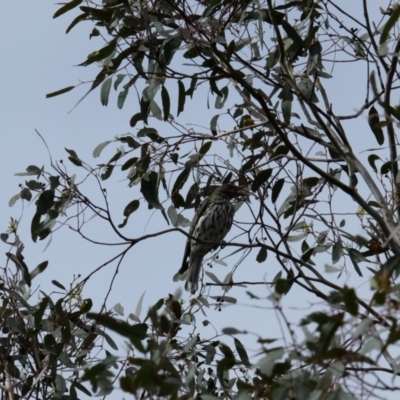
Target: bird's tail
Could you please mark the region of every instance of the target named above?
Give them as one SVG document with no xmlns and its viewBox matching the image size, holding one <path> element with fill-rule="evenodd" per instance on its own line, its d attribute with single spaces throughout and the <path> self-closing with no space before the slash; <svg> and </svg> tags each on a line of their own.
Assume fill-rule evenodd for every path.
<svg viewBox="0 0 400 400">
<path fill-rule="evenodd" d="M 189 265 L 185 287 L 186 290 L 191 292 L 193 295 L 198 289 L 199 276 L 200 274 L 203 257 L 199 256 L 196 256 L 192 254 L 190 258 Z"/>
</svg>

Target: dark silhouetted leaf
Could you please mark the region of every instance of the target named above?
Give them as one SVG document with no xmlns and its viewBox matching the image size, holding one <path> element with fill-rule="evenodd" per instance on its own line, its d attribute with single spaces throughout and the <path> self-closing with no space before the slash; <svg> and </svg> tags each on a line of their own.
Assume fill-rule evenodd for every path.
<svg viewBox="0 0 400 400">
<path fill-rule="evenodd" d="M 77 154 L 74 150 L 68 149 L 65 148 L 65 149 L 70 155 L 71 156 L 67 158 L 72 162 L 72 163 L 78 166 L 82 166 L 82 162 L 77 155 Z"/>
<path fill-rule="evenodd" d="M 139 148 L 140 146 L 140 144 L 131 136 L 127 135 L 119 138 L 118 139 L 121 143 L 125 143 L 130 147 L 134 149 Z"/>
<path fill-rule="evenodd" d="M 349 250 L 348 248 L 348 253 L 355 269 L 358 275 L 362 277 L 363 276 L 358 264 L 360 262 L 365 261 L 365 258 L 358 250 L 350 248 Z"/>
<path fill-rule="evenodd" d="M 368 122 L 370 126 L 370 127 L 374 134 L 379 145 L 382 145 L 384 142 L 384 136 L 382 128 L 378 126 L 379 122 L 380 122 L 378 113 L 374 106 L 372 106 L 369 111 L 368 118 Z"/>
<path fill-rule="evenodd" d="M 132 200 L 125 208 L 123 214 L 126 217 L 123 222 L 117 227 L 122 228 L 127 224 L 127 223 L 129 216 L 139 208 L 140 204 L 139 200 Z"/>
<path fill-rule="evenodd" d="M 274 203 L 276 202 L 283 187 L 284 183 L 284 178 L 277 180 L 272 189 L 272 193 L 271 198 L 272 203 Z"/>
<path fill-rule="evenodd" d="M 261 247 L 257 255 L 256 260 L 256 261 L 260 263 L 265 261 L 267 258 L 267 248 L 265 247 Z"/>
<path fill-rule="evenodd" d="M 36 175 L 39 177 L 40 173 L 41 175 L 42 170 L 36 166 L 32 165 L 31 165 L 26 168 L 26 172 L 18 173 L 15 174 L 15 176 L 25 176 Z"/>
<path fill-rule="evenodd" d="M 155 171 L 151 171 L 151 172 L 145 175 L 141 181 L 141 191 L 145 199 L 148 203 L 150 208 L 155 208 L 161 210 L 165 208 L 160 204 L 158 196 L 158 175 Z"/>
<path fill-rule="evenodd" d="M 170 99 L 169 94 L 167 90 L 163 84 L 161 90 L 162 105 L 163 107 L 164 121 L 167 121 L 169 117 L 170 111 Z"/>
<path fill-rule="evenodd" d="M 38 199 L 37 204 L 37 213 L 41 215 L 43 215 L 47 213 L 53 205 L 54 203 L 54 191 L 52 190 L 47 190 L 43 192 L 42 192 Z"/>
<path fill-rule="evenodd" d="M 347 310 L 351 315 L 356 316 L 358 313 L 358 306 L 357 297 L 354 289 L 351 289 L 346 286 L 341 290 L 341 292 L 343 296 L 343 300 Z"/>
<path fill-rule="evenodd" d="M 130 121 L 130 126 L 133 127 L 135 126 L 137 122 L 145 120 L 144 119 L 142 115 L 142 113 L 135 113 L 137 114 L 133 115 Z"/>
<path fill-rule="evenodd" d="M 250 366 L 250 362 L 246 351 L 245 348 L 241 342 L 236 338 L 234 338 L 234 341 L 236 349 L 241 360 L 244 365 L 248 367 Z"/>
<path fill-rule="evenodd" d="M 69 11 L 74 8 L 78 6 L 82 3 L 82 0 L 73 0 L 65 4 L 54 13 L 53 18 L 56 18 Z"/>
<path fill-rule="evenodd" d="M 66 290 L 64 286 L 56 280 L 53 280 L 51 281 L 53 284 L 54 285 L 61 289 L 65 291 Z"/>
<path fill-rule="evenodd" d="M 184 110 L 185 100 L 186 98 L 185 87 L 182 81 L 180 79 L 178 82 L 179 97 L 178 95 L 178 105 L 177 116 Z"/>
<path fill-rule="evenodd" d="M 27 188 L 25 188 L 21 190 L 20 194 L 20 198 L 25 200 L 30 201 L 32 199 L 32 195 L 30 190 Z"/>
<path fill-rule="evenodd" d="M 400 17 L 400 8 L 398 7 L 393 7 L 392 13 L 391 14 L 388 20 L 384 26 L 382 30 L 382 31 L 379 43 L 381 44 L 385 43 L 388 39 L 390 30 L 391 30 L 399 19 Z"/>
<path fill-rule="evenodd" d="M 57 96 L 68 92 L 75 88 L 75 86 L 70 86 L 66 87 L 57 91 L 46 94 L 46 98 L 49 98 Z M 82 0 L 78 0 L 80 1 Z"/>
</svg>

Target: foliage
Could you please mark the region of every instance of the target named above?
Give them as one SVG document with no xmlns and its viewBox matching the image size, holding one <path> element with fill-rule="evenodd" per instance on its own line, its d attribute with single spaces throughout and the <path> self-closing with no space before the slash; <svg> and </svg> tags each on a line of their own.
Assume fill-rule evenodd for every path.
<svg viewBox="0 0 400 400">
<path fill-rule="evenodd" d="M 400 195 L 396 129 L 400 120 L 397 98 L 400 6 L 389 0 L 385 9 L 364 0 L 355 14 L 352 2 L 302 0 L 282 2 L 262 1 L 159 0 L 144 2 L 124 0 L 83 1 L 73 0 L 61 6 L 54 17 L 80 10 L 69 26 L 67 32 L 85 20 L 93 23 L 90 39 L 100 36 L 105 42 L 79 65 L 100 68 L 87 92 L 99 88 L 101 105 L 108 105 L 112 87 L 118 92 L 117 105 L 120 109 L 133 92 L 139 93 L 138 110 L 129 120 L 136 133 L 119 136 L 96 146 L 92 156 L 100 158 L 105 147 L 115 145 L 114 156 L 93 168 L 73 150 L 66 149 L 70 163 L 85 176 L 80 181 L 61 163 L 52 163 L 49 169 L 30 166 L 21 175 L 34 176 L 9 203 L 37 198 L 31 229 L 32 241 L 53 235 L 58 222 L 69 225 L 76 220 L 75 231 L 85 238 L 82 228 L 88 221 L 80 217 L 90 211 L 107 222 L 124 247 L 116 259 L 119 263 L 137 243 L 177 231 L 185 235 L 188 221 L 181 212 L 196 207 L 213 185 L 232 181 L 247 185 L 254 194 L 239 211 L 245 215 L 234 241 L 224 244 L 238 259 L 227 276 L 221 277 L 206 270 L 201 292 L 187 304 L 178 293 L 159 300 L 142 320 L 139 315 L 131 316 L 135 323 L 115 317 L 112 310 L 78 316 L 92 327 L 102 326 L 123 336 L 133 355 L 118 359 L 108 354 L 95 365 L 86 361 L 86 371 L 70 383 L 68 397 L 73 398 L 73 382 L 90 381 L 94 392 L 110 393 L 115 381 L 109 369 L 120 362 L 119 383 L 122 390 L 142 398 L 187 398 L 202 394 L 202 398 L 331 399 L 386 397 L 385 391 L 395 390 L 395 376 L 399 373 L 397 349 L 400 336 L 398 324 L 400 245 L 398 232 L 400 221 Z M 282 338 L 270 338 L 264 326 L 255 334 L 259 348 L 258 357 L 250 357 L 244 339 L 250 335 L 238 320 L 215 337 L 204 337 L 194 315 L 212 307 L 222 311 L 225 304 L 235 306 L 237 299 L 227 294 L 233 287 L 244 292 L 255 306 L 273 306 L 282 325 Z M 135 196 L 121 212 L 123 219 L 119 224 L 112 219 L 104 187 L 106 180 L 125 176 Z M 147 213 L 144 205 L 160 214 L 170 227 L 132 239 L 123 231 L 133 213 Z M 242 264 L 251 258 L 263 267 L 274 263 L 276 275 L 273 280 L 253 279 L 243 282 L 234 279 Z M 299 294 L 312 297 L 314 305 L 295 321 L 287 319 L 287 304 L 297 304 Z M 209 119 L 207 128 L 186 127 L 184 117 L 189 118 L 200 101 Z M 103 200 L 100 204 L 84 192 L 87 179 L 96 180 Z M 59 357 L 64 338 L 50 333 L 49 353 Z M 9 314 L 15 319 L 20 306 L 25 306 L 23 320 L 36 319 L 27 306 L 16 298 Z M 354 73 L 362 76 L 364 86 L 346 88 L 346 79 Z M 16 263 L 27 286 L 30 276 L 16 255 L 10 259 Z M 343 104 L 350 91 L 359 105 L 356 111 Z M 253 288 L 269 287 L 270 296 L 260 296 Z M 48 98 L 72 91 L 73 85 L 49 94 Z M 69 304 L 72 292 L 67 290 L 61 306 Z M 69 217 L 64 213 L 73 206 L 79 210 Z M 370 288 L 362 291 L 359 286 L 369 279 Z M 64 325 L 74 329 L 75 325 L 63 316 Z M 226 263 L 213 254 L 210 262 Z M 79 345 L 69 347 L 70 353 L 82 349 Z M 217 296 L 211 296 L 210 287 L 219 291 Z"/>
</svg>

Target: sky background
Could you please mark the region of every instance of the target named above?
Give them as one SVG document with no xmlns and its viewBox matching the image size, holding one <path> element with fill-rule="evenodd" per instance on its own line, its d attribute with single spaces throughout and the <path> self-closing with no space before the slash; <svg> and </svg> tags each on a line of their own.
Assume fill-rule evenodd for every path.
<svg viewBox="0 0 400 400">
<path fill-rule="evenodd" d="M 54 279 L 67 286 L 76 274 L 86 275 L 103 262 L 117 253 L 117 249 L 93 245 L 84 241 L 76 234 L 65 228 L 53 236 L 52 243 L 44 253 L 48 239 L 34 244 L 30 236 L 30 222 L 34 212 L 34 203 L 22 209 L 20 200 L 12 209 L 8 207 L 9 199 L 21 189 L 17 186 L 25 180 L 13 174 L 24 171 L 28 165 L 49 166 L 48 151 L 34 129 L 43 136 L 50 150 L 53 160 L 64 160 L 70 172 L 79 174 L 79 169 L 69 163 L 64 148 L 74 149 L 82 159 L 93 165 L 111 157 L 116 146 L 109 145 L 100 159 L 93 159 L 92 152 L 98 144 L 119 135 L 134 131 L 129 125 L 130 117 L 138 111 L 135 93 L 131 91 L 121 111 L 116 106 L 116 93 L 112 89 L 108 107 L 101 106 L 99 91 L 95 90 L 80 104 L 69 113 L 89 86 L 81 86 L 66 94 L 50 99 L 45 98 L 46 94 L 82 81 L 91 81 L 98 67 L 76 67 L 86 59 L 87 54 L 101 46 L 101 38 L 87 39 L 93 27 L 89 21 L 79 24 L 66 36 L 65 31 L 73 16 L 69 13 L 53 20 L 52 15 L 60 6 L 48 1 L 10 1 L 3 4 L 0 16 L 0 50 L 3 55 L 2 72 L 0 76 L 0 131 L 4 142 L 0 152 L 1 183 L 0 200 L 0 233 L 7 230 L 10 216 L 19 219 L 23 211 L 24 215 L 19 235 L 26 246 L 24 254 L 30 270 L 44 260 L 49 260 L 49 268 L 33 282 L 47 293 L 56 289 L 50 282 Z M 165 297 L 184 285 L 172 282 L 172 277 L 180 266 L 185 242 L 183 235 L 173 234 L 142 242 L 132 249 L 121 267 L 108 302 L 108 308 L 119 302 L 126 308 L 125 316 L 134 311 L 141 295 L 146 291 L 143 313 L 161 297 Z M 239 315 L 241 325 L 257 331 L 262 323 L 271 337 L 279 335 L 280 330 L 273 308 L 251 308 L 249 299 L 245 297 L 240 300 L 241 305 L 218 315 L 218 311 L 209 310 L 207 318 L 219 328 L 234 325 Z M 340 84 L 324 81 L 339 114 L 358 110 L 366 87 L 360 73 L 348 64 L 338 64 L 333 74 L 340 77 Z M 132 216 L 124 231 L 128 236 L 135 237 L 167 227 L 160 214 L 142 213 L 146 206 L 142 203 L 139 211 Z M 131 191 L 121 179 L 112 178 L 105 184 L 117 223 L 122 222 L 122 212 L 125 205 L 138 196 Z M 116 265 L 105 267 L 85 288 L 84 297 L 93 297 L 95 304 L 93 311 L 98 310 L 106 293 Z M 276 272 L 273 256 L 269 255 L 268 263 L 259 264 L 254 261 L 256 254 L 252 254 L 235 276 L 236 281 L 255 276 L 260 278 L 265 270 L 267 280 L 272 280 Z M 179 122 L 194 123 L 209 126 L 204 102 L 198 100 L 186 104 L 185 112 Z M 365 114 L 358 122 L 344 122 L 350 137 L 357 140 L 367 126 Z M 117 240 L 100 221 L 93 220 L 91 233 L 100 240 Z M 309 302 L 291 305 L 294 314 L 308 310 Z M 90 182 L 85 186 L 88 196 L 95 192 L 98 199 L 98 188 Z M 377 145 L 361 139 L 360 150 Z M 267 297 L 269 288 L 250 288 Z M 358 12 L 361 1 L 354 1 L 354 13 Z M 355 205 L 342 204 L 347 208 L 357 209 Z M 4 253 L 9 250 L 7 245 L 1 244 Z M 239 289 L 231 291 L 229 295 L 238 295 Z M 183 298 L 188 299 L 189 295 L 184 293 Z M 374 139 L 369 132 L 368 139 Z"/>
</svg>

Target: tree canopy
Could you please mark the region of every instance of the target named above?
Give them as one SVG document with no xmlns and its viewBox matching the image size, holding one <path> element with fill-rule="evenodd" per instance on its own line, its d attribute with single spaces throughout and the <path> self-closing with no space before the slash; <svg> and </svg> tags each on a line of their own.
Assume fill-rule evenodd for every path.
<svg viewBox="0 0 400 400">
<path fill-rule="evenodd" d="M 400 8 L 396 2 L 353 2 L 334 0 L 265 1 L 221 0 L 165 0 L 143 1 L 119 0 L 73 0 L 63 4 L 53 16 L 71 15 L 67 33 L 85 21 L 90 39 L 103 44 L 79 65 L 91 68 L 94 77 L 90 83 L 72 85 L 46 95 L 50 98 L 85 87 L 85 94 L 76 106 L 92 91 L 99 92 L 101 105 L 112 107 L 110 92 L 117 91 L 117 107 L 122 109 L 129 95 L 137 100 L 137 108 L 130 118 L 131 133 L 119 135 L 105 142 L 93 144 L 93 160 L 83 160 L 78 149 L 66 149 L 68 161 L 53 161 L 41 168 L 31 164 L 21 176 L 28 176 L 9 205 L 20 201 L 35 202 L 30 228 L 33 242 L 50 238 L 68 226 L 84 240 L 95 241 L 85 232 L 94 213 L 119 240 L 120 253 L 100 266 L 123 262 L 125 257 L 138 243 L 158 237 L 187 236 L 192 213 L 215 186 L 230 182 L 246 186 L 253 194 L 236 205 L 234 237 L 206 259 L 200 292 L 191 297 L 187 293 L 161 294 L 150 310 L 141 311 L 142 297 L 135 313 L 125 319 L 121 306 L 111 308 L 105 303 L 92 309 L 92 299 L 85 299 L 84 288 L 91 275 L 67 285 L 54 281 L 63 295 L 41 293 L 37 299 L 29 290 L 47 266 L 47 260 L 30 272 L 24 261 L 22 244 L 15 221 L 1 237 L 11 248 L 1 284 L 4 293 L 1 340 L 3 385 L 9 396 L 75 399 L 82 393 L 115 396 L 117 386 L 138 398 L 201 399 L 352 399 L 381 398 L 398 389 L 400 329 L 398 325 L 400 256 L 400 180 L 397 130 L 400 122 L 399 87 L 399 28 Z M 211 336 L 199 323 L 199 315 L 206 315 L 205 326 L 220 318 L 228 304 L 242 314 L 238 297 L 257 307 L 275 309 L 276 321 L 254 321 L 254 327 L 244 326 L 239 318 Z M 112 214 L 105 186 L 112 179 L 132 192 L 117 222 Z M 159 215 L 163 228 L 134 238 L 128 234 L 137 214 Z M 245 281 L 237 278 L 243 265 L 256 265 Z M 113 334 L 123 337 L 128 350 L 121 356 Z M 270 337 L 267 326 L 280 325 L 281 337 Z M 112 147 L 116 150 L 110 159 L 104 157 L 103 149 Z M 96 182 L 97 193 L 86 190 L 88 181 Z M 228 273 L 207 266 L 228 265 Z M 6 272 L 16 266 L 17 274 Z"/>
</svg>

